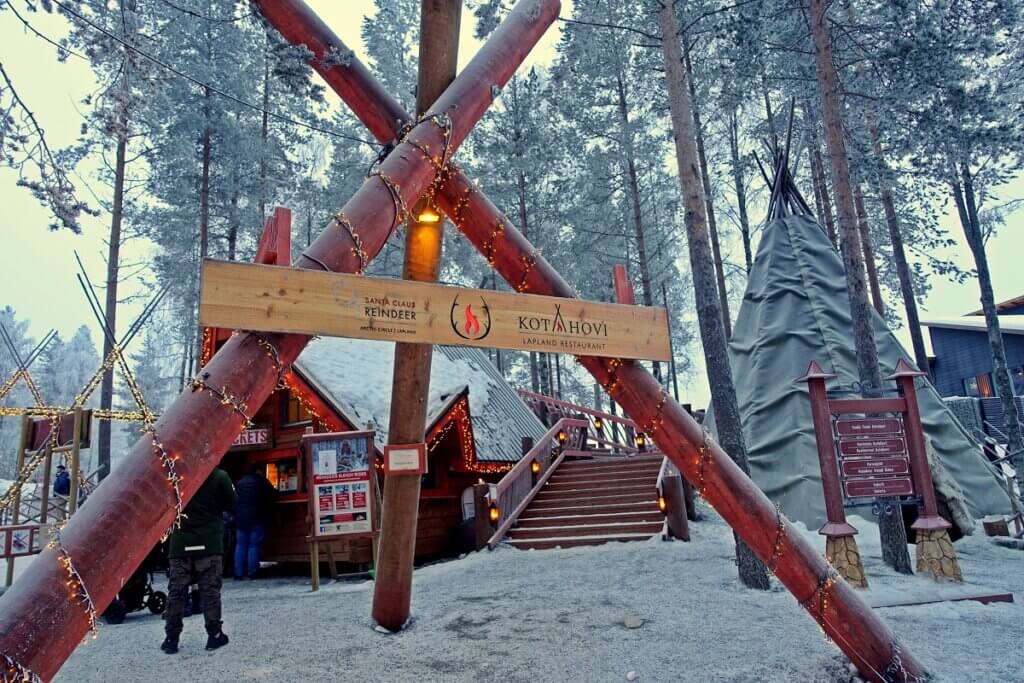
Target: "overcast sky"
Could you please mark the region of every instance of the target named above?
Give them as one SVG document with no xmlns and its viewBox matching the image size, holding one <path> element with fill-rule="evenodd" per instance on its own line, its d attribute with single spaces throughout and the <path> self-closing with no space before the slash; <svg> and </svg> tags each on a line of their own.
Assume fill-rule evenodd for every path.
<svg viewBox="0 0 1024 683">
<path fill-rule="evenodd" d="M 83 235 L 47 231 L 49 216 L 26 190 L 15 186 L 16 176 L 10 169 L 0 168 L 0 232 L 3 236 L 3 262 L 0 271 L 0 305 L 12 305 L 19 316 L 31 318 L 31 333 L 38 337 L 54 327 L 67 339 L 81 323 L 93 326 L 93 338 L 98 344 L 101 336 L 76 281 L 75 249 L 80 253 L 95 283 L 105 279 L 104 236 L 109 229 L 109 215 L 86 219 Z M 87 64 L 74 58 L 63 64 L 57 62 L 54 48 L 25 33 L 11 12 L 0 12 L 0 42 L 3 46 L 3 64 L 25 100 L 40 121 L 52 146 L 61 147 L 74 143 L 81 121 L 78 104 L 94 82 Z M 1024 294 L 1024 277 L 1021 273 L 1020 259 L 1024 242 L 1019 232 L 1024 212 L 1018 212 L 988 247 L 997 301 Z M 306 0 L 365 62 L 366 58 L 359 33 L 362 17 L 373 10 L 373 0 Z M 921 317 L 955 317 L 980 307 L 976 280 L 959 286 L 936 278 Z M 963 268 L 970 268 L 970 257 L 954 215 L 948 206 L 945 223 L 960 246 L 936 256 L 955 259 Z M 473 56 L 479 44 L 472 39 L 472 17 L 468 15 L 463 18 L 460 68 Z M 38 28 L 52 36 L 62 36 L 66 28 L 63 18 L 42 14 L 29 15 Z M 528 63 L 547 63 L 553 58 L 558 25 L 548 33 Z M 702 375 L 686 389 L 685 400 L 701 405 L 707 401 L 708 391 Z M 148 244 L 129 244 L 122 254 L 126 263 L 138 263 L 146 257 Z M 127 304 L 119 315 L 122 326 L 141 309 L 141 302 Z M 1024 180 L 1007 186 L 1002 199 L 1024 196 Z M 88 185 L 99 188 L 97 182 L 87 176 L 78 183 L 84 192 Z M 907 340 L 904 329 L 899 336 Z"/>
</svg>

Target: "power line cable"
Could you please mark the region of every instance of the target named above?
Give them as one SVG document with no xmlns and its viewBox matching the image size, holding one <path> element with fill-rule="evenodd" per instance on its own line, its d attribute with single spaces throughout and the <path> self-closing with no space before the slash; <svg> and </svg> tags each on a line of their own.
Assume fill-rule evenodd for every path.
<svg viewBox="0 0 1024 683">
<path fill-rule="evenodd" d="M 260 113 L 264 113 L 278 120 L 308 129 L 329 136 L 366 145 L 376 149 L 378 144 L 365 139 L 345 134 L 285 116 L 274 111 L 267 110 L 259 106 L 223 91 L 214 86 L 193 77 L 189 75 L 127 42 L 123 39 L 91 21 L 64 3 L 59 0 L 52 0 L 54 4 L 87 26 L 160 67 L 210 92 Z"/>
</svg>

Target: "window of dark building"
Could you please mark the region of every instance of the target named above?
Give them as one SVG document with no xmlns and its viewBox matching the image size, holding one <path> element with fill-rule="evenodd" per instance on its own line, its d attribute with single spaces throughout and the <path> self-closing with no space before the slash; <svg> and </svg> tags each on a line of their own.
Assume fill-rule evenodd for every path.
<svg viewBox="0 0 1024 683">
<path fill-rule="evenodd" d="M 991 373 L 984 373 L 963 380 L 965 395 L 970 397 L 985 398 L 991 397 L 995 395 L 992 382 Z"/>
</svg>

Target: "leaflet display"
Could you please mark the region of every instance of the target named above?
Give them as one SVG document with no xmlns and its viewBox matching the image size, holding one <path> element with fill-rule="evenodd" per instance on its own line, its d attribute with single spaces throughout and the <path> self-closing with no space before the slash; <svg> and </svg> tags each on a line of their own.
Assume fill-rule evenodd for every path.
<svg viewBox="0 0 1024 683">
<path fill-rule="evenodd" d="M 376 529 L 374 517 L 373 444 L 373 431 L 351 432 L 307 435 L 303 439 L 309 476 L 311 540 L 321 540 L 339 537 L 372 536 Z"/>
</svg>

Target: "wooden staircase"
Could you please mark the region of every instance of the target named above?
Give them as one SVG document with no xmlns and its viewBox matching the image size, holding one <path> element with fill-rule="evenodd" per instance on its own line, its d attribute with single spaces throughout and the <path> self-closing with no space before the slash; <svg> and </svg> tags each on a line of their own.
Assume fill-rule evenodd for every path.
<svg viewBox="0 0 1024 683">
<path fill-rule="evenodd" d="M 601 458 L 590 460 L 566 460 L 554 472 L 520 516 L 515 527 L 509 531 L 506 541 L 519 549 L 542 549 L 646 540 L 662 531 L 664 518 L 658 507 L 656 484 L 663 457 L 660 453 L 621 458 Z"/>
</svg>

